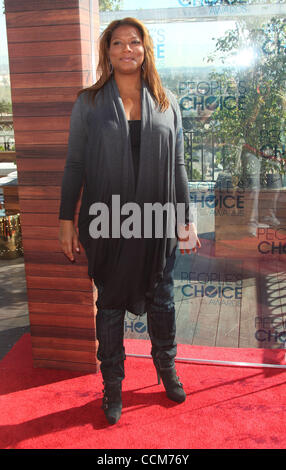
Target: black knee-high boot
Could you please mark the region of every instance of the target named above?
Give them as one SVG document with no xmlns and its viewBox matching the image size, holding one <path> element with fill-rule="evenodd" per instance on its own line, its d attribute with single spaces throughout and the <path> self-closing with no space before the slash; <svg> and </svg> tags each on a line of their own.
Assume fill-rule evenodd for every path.
<svg viewBox="0 0 286 470">
<path fill-rule="evenodd" d="M 103 397 L 102 408 L 109 423 L 114 424 L 119 420 L 121 416 L 122 406 L 122 381 L 124 377 L 124 366 L 125 354 L 123 350 L 122 353 L 117 359 L 113 357 L 111 362 L 108 362 L 105 360 L 102 361 L 100 366 L 103 379 Z"/>
<path fill-rule="evenodd" d="M 176 332 L 175 315 L 175 308 L 170 311 L 164 312 L 147 312 L 148 331 L 152 345 L 151 353 L 157 373 L 158 380 L 158 384 L 160 384 L 160 379 L 162 379 L 168 398 L 175 402 L 180 403 L 186 399 L 186 395 L 183 389 L 183 384 L 180 382 L 175 369 L 175 358 L 177 351 L 177 345 L 175 339 Z"/>
<path fill-rule="evenodd" d="M 124 317 L 125 311 L 106 309 L 99 309 L 97 313 L 96 320 L 97 338 L 99 342 L 99 347 L 97 353 L 97 357 L 101 362 L 100 367 L 103 379 L 103 383 L 104 387 L 103 392 L 104 393 L 102 407 L 109 423 L 114 424 L 120 419 L 122 408 L 122 382 L 125 377 L 124 365 L 125 355 L 125 349 L 123 345 L 124 325 Z"/>
<path fill-rule="evenodd" d="M 104 388 L 103 391 L 104 394 L 103 399 L 102 408 L 109 424 L 116 424 L 121 417 L 122 405 L 122 399 L 121 394 L 122 390 L 122 386 L 121 382 L 115 382 L 115 383 L 103 381 Z"/>
</svg>

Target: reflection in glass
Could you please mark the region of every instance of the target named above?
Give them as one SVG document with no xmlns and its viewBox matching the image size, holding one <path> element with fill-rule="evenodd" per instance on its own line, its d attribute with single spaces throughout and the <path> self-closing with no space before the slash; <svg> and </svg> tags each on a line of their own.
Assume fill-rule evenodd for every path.
<svg viewBox="0 0 286 470">
<path fill-rule="evenodd" d="M 205 216 L 214 215 L 214 249 L 205 253 L 207 259 L 194 258 L 188 270 L 185 261 L 181 260 L 181 285 L 184 296 L 180 311 L 185 318 L 184 326 L 189 318 L 195 326 L 190 334 L 189 340 L 191 344 L 243 347 L 282 348 L 285 342 L 284 299 L 286 236 L 284 183 L 285 163 L 285 126 L 286 110 L 285 71 L 286 22 L 284 18 L 272 18 L 268 20 L 256 18 L 244 19 L 239 21 L 221 37 L 216 38 L 215 50 L 208 58 L 210 64 L 219 58 L 224 65 L 200 76 L 190 76 L 179 83 L 179 90 L 186 140 L 186 158 L 190 181 L 215 181 L 215 192 L 210 191 L 210 182 L 205 193 L 196 189 L 190 192 L 192 199 L 200 205 L 200 212 L 209 209 Z M 216 282 L 199 280 L 201 273 L 210 271 L 218 274 Z M 201 238 L 211 239 L 210 233 L 199 230 Z M 259 327 L 268 318 L 267 329 Z M 181 332 L 182 338 L 187 336 L 182 327 Z M 219 275 L 226 276 L 225 280 L 219 279 Z M 206 171 L 206 161 L 211 169 Z M 208 226 L 203 222 L 200 228 Z"/>
<path fill-rule="evenodd" d="M 285 214 L 286 192 L 285 163 L 286 75 L 285 60 L 286 40 L 285 1 L 236 0 L 229 2 L 223 0 L 205 1 L 156 0 L 143 5 L 125 0 L 121 4 L 119 13 L 114 12 L 114 18 L 126 16 L 124 10 L 133 9 L 134 16 L 138 15 L 147 25 L 153 38 L 157 65 L 164 84 L 177 98 L 182 113 L 185 147 L 185 161 L 189 179 L 191 201 L 197 209 L 198 230 L 202 245 L 199 255 L 185 257 L 178 255 L 175 268 L 175 295 L 177 318 L 177 342 L 186 344 L 228 347 L 283 348 L 286 337 L 285 319 L 286 315 L 285 294 L 286 218 Z M 144 318 L 137 319 L 127 314 L 125 324 L 126 338 L 146 339 L 147 332 Z M 111 17 L 104 13 L 101 20 L 110 21 Z"/>
</svg>

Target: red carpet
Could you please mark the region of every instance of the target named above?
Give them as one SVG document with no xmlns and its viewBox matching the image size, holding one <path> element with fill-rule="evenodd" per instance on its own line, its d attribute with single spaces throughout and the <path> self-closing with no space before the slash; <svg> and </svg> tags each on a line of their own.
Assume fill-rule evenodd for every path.
<svg viewBox="0 0 286 470">
<path fill-rule="evenodd" d="M 85 374 L 45 369 L 34 369 L 32 365 L 30 336 L 25 334 L 0 363 L 0 449 L 284 449 L 286 444 L 285 426 L 286 384 L 286 370 L 196 364 L 178 362 L 177 369 L 187 394 L 187 401 L 177 406 L 167 399 L 162 385 L 156 385 L 156 376 L 151 359 L 126 357 L 126 378 L 123 383 L 123 412 L 120 422 L 113 426 L 107 425 L 101 407 L 102 387 L 100 374 Z M 256 362 L 260 362 L 266 351 L 245 351 L 242 359 L 241 350 L 236 352 L 238 360 L 246 360 L 251 357 Z M 188 356 L 195 357 L 206 355 L 207 348 L 189 347 Z M 277 354 L 276 362 L 284 358 L 284 351 L 274 351 L 269 355 L 273 362 Z M 224 350 L 218 349 L 215 356 L 225 357 Z M 208 358 L 213 349 L 209 347 Z M 187 346 L 183 347 L 185 354 Z"/>
</svg>

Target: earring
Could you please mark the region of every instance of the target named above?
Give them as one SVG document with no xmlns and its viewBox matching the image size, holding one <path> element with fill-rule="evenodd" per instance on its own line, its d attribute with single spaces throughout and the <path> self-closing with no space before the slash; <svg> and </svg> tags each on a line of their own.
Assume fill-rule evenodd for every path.
<svg viewBox="0 0 286 470">
<path fill-rule="evenodd" d="M 143 61 L 141 68 L 144 73 L 145 67 L 145 61 Z"/>
<path fill-rule="evenodd" d="M 112 74 L 114 69 L 112 64 L 109 60 L 109 68 L 110 74 Z"/>
</svg>

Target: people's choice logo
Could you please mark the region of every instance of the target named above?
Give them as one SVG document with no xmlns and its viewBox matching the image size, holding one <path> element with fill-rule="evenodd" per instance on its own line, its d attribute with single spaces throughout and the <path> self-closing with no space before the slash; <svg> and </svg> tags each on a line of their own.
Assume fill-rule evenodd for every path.
<svg viewBox="0 0 286 470">
<path fill-rule="evenodd" d="M 241 277 L 234 273 L 209 273 L 181 272 L 181 280 L 185 283 L 180 287 L 184 298 L 192 299 L 197 297 L 201 297 L 208 299 L 208 303 L 223 304 L 234 305 L 242 299 L 242 281 Z"/>
<path fill-rule="evenodd" d="M 145 321 L 144 323 L 144 319 L 137 319 L 136 316 L 134 320 L 134 315 L 128 312 L 126 314 L 124 325 L 124 330 L 126 335 L 130 334 L 134 334 L 145 335 L 147 332 L 147 326 Z"/>
</svg>

